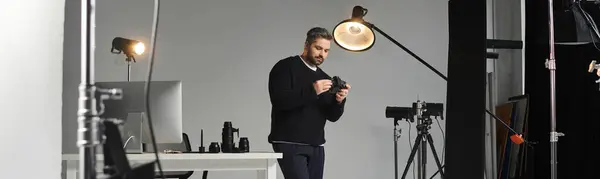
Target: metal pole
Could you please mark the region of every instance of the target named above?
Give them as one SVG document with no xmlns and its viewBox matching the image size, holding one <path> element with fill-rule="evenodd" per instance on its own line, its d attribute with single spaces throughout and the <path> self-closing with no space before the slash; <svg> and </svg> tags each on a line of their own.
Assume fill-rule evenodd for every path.
<svg viewBox="0 0 600 179">
<path fill-rule="evenodd" d="M 425 146 L 425 140 L 423 137 L 421 141 L 418 141 L 421 143 L 418 148 L 417 151 L 418 151 L 417 154 L 417 178 L 420 179 L 425 179 L 426 176 L 424 171 L 425 167 L 423 164 L 423 154 Z M 420 134 L 419 126 L 422 125 L 422 122 L 420 118 L 417 118 L 417 134 Z"/>
<path fill-rule="evenodd" d="M 494 117 L 489 116 L 489 120 L 485 120 L 488 124 L 489 135 L 488 133 L 489 143 L 488 143 L 490 150 L 489 163 L 487 163 L 491 166 L 485 167 L 490 169 L 489 173 L 486 175 L 488 179 L 497 179 L 497 174 L 496 149 L 496 121 L 492 119 Z M 493 73 L 488 73 L 489 105 L 488 103 L 489 107 L 495 114 L 496 95 L 495 94 L 496 85 L 495 74 L 495 69 Z M 496 61 L 494 61 L 494 68 L 496 65 Z"/>
<path fill-rule="evenodd" d="M 127 63 L 128 68 L 127 66 L 127 81 L 130 81 L 131 77 L 131 63 L 129 60 Z"/>
<path fill-rule="evenodd" d="M 78 139 L 77 144 L 79 148 L 79 179 L 96 179 L 96 163 L 97 145 L 100 145 L 98 126 L 99 121 L 97 108 L 96 107 L 96 88 L 94 85 L 94 55 L 95 33 L 94 29 L 95 23 L 95 0 L 81 0 L 81 82 L 79 88 L 78 124 Z"/>
<path fill-rule="evenodd" d="M 554 21 L 553 0 L 549 0 L 548 10 L 549 8 L 549 43 L 550 47 L 549 52 L 549 58 L 546 63 L 546 67 L 550 70 L 550 98 L 551 116 L 550 114 L 551 122 L 550 136 L 551 156 L 551 161 L 550 159 L 551 167 L 551 179 L 557 179 L 557 147 L 558 137 L 565 135 L 556 131 L 556 105 L 555 92 L 556 94 L 555 85 L 556 78 L 555 74 L 556 66 L 555 60 L 554 35 Z"/>
<path fill-rule="evenodd" d="M 395 170 L 394 177 L 395 175 L 394 179 L 398 179 L 398 156 L 397 151 L 398 149 L 397 144 L 399 136 L 399 132 L 397 128 L 396 121 L 396 119 L 394 119 L 394 168 L 395 166 L 394 172 Z"/>
</svg>

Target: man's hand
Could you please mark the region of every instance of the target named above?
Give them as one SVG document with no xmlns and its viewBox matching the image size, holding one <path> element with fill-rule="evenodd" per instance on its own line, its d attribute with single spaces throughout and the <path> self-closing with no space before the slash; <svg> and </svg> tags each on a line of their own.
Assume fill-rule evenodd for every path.
<svg viewBox="0 0 600 179">
<path fill-rule="evenodd" d="M 336 99 L 338 102 L 339 103 L 343 103 L 341 102 L 345 99 L 349 92 L 350 88 L 351 88 L 349 84 L 346 84 L 347 89 L 342 89 L 337 93 L 336 94 Z"/>
<path fill-rule="evenodd" d="M 328 91 L 330 89 L 332 85 L 332 81 L 327 79 L 322 79 L 324 80 L 319 80 L 313 83 L 313 86 L 317 94 L 318 95 L 319 95 L 324 92 Z"/>
</svg>

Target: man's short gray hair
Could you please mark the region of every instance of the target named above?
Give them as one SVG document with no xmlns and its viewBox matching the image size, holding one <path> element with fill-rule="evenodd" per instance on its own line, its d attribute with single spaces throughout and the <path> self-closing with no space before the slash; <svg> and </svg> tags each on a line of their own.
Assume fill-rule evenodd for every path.
<svg viewBox="0 0 600 179">
<path fill-rule="evenodd" d="M 329 32 L 327 29 L 320 27 L 313 27 L 307 32 L 306 37 L 306 43 L 309 44 L 313 43 L 314 41 L 320 38 L 322 38 L 328 40 L 332 40 L 333 38 L 333 37 Z"/>
</svg>

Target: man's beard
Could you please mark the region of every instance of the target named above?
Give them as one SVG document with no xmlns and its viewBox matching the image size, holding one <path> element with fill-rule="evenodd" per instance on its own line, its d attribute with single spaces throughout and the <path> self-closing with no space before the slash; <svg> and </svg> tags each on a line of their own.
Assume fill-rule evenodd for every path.
<svg viewBox="0 0 600 179">
<path fill-rule="evenodd" d="M 307 57 L 309 58 L 309 62 L 313 65 L 316 66 L 320 66 L 318 65 L 322 64 L 324 59 L 322 58 L 317 56 L 317 57 L 310 55 Z"/>
</svg>

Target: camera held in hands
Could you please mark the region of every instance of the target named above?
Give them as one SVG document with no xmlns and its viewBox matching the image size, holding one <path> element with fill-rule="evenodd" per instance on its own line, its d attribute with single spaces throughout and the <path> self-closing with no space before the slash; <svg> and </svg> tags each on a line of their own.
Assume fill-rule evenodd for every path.
<svg viewBox="0 0 600 179">
<path fill-rule="evenodd" d="M 346 81 L 342 80 L 340 77 L 336 76 L 335 75 L 332 79 L 332 86 L 329 90 L 329 92 L 334 94 L 341 91 L 343 89 L 347 89 Z"/>
</svg>

